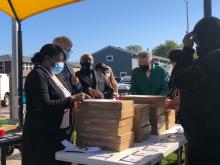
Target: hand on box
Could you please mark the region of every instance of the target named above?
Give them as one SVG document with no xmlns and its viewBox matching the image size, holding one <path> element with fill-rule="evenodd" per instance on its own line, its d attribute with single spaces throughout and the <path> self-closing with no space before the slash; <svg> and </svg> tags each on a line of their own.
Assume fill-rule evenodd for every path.
<svg viewBox="0 0 220 165">
<path fill-rule="evenodd" d="M 85 100 L 92 99 L 90 96 L 84 93 L 78 93 L 80 94 L 73 95 L 72 98 L 74 102 L 79 101 L 79 102 L 83 102 Z"/>
<path fill-rule="evenodd" d="M 165 101 L 165 109 L 173 109 L 178 110 L 180 105 L 180 101 L 179 96 L 177 96 L 173 99 L 168 99 L 168 97 Z"/>
<path fill-rule="evenodd" d="M 75 86 L 79 84 L 79 80 L 78 77 L 74 76 L 73 75 L 71 79 L 72 85 L 76 85 Z"/>
<path fill-rule="evenodd" d="M 89 88 L 89 93 L 93 98 L 102 99 L 104 98 L 104 95 L 99 91 L 95 89 Z"/>
</svg>

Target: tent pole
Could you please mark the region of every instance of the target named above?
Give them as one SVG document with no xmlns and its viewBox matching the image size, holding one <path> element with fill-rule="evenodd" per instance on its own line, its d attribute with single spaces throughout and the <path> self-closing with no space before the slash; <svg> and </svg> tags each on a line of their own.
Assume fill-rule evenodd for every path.
<svg viewBox="0 0 220 165">
<path fill-rule="evenodd" d="M 18 84 L 19 89 L 18 94 L 19 92 L 19 108 L 18 112 L 19 120 L 19 124 L 22 128 L 23 124 L 23 103 L 22 99 L 23 93 L 23 57 L 22 40 L 22 34 L 21 25 L 21 21 L 18 16 L 12 2 L 10 1 L 12 0 L 8 0 L 9 5 L 13 13 L 18 24 L 18 33 L 17 31 L 18 37 L 18 44 L 17 42 L 18 46 L 18 80 L 19 86 Z"/>
<path fill-rule="evenodd" d="M 18 111 L 19 115 L 19 122 L 20 126 L 23 126 L 23 98 L 22 100 L 23 94 L 23 56 L 22 41 L 22 37 L 21 22 L 18 22 L 18 69 L 19 77 L 18 75 L 19 85 L 19 113 Z"/>
<path fill-rule="evenodd" d="M 10 92 L 12 97 L 11 98 L 11 114 L 10 114 L 12 119 L 16 119 L 17 120 L 19 119 L 18 114 L 19 105 L 18 102 L 18 49 L 17 45 L 18 41 L 18 34 L 17 36 L 18 26 L 17 22 L 13 17 L 12 19 L 12 55 L 11 72 L 12 70 L 11 79 L 11 90 Z"/>
</svg>

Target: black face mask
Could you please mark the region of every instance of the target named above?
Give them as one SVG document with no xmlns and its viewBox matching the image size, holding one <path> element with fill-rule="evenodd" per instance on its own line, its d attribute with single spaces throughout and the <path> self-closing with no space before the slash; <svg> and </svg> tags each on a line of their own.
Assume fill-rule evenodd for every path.
<svg viewBox="0 0 220 165">
<path fill-rule="evenodd" d="M 149 66 L 147 65 L 139 65 L 140 68 L 145 72 L 147 72 L 149 70 Z"/>
<path fill-rule="evenodd" d="M 87 70 L 92 70 L 93 66 L 93 63 L 89 62 L 85 62 L 81 64 L 82 68 L 82 69 Z"/>
</svg>

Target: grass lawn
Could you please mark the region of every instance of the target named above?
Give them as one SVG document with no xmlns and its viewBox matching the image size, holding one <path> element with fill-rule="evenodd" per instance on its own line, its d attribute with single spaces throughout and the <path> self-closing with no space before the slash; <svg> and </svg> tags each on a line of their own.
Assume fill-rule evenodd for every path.
<svg viewBox="0 0 220 165">
<path fill-rule="evenodd" d="M 2 118 L 0 118 L 0 125 L 3 125 L 8 124 L 8 119 Z"/>
<path fill-rule="evenodd" d="M 162 165 L 176 165 L 177 158 L 177 154 L 173 153 L 171 154 L 164 159 L 162 161 Z M 183 149 L 183 152 L 182 157 L 184 161 L 185 159 L 185 149 Z M 184 163 L 181 165 L 185 165 L 185 161 Z"/>
<path fill-rule="evenodd" d="M 170 154 L 169 156 L 162 160 L 162 165 L 164 165 L 175 164 L 175 163 L 177 160 L 177 155 L 174 153 Z"/>
</svg>

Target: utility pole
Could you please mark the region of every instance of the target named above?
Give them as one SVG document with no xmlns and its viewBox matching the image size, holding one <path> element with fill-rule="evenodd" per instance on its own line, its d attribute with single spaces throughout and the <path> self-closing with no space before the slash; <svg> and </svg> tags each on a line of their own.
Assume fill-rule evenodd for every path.
<svg viewBox="0 0 220 165">
<path fill-rule="evenodd" d="M 208 17 L 212 16 L 212 0 L 204 0 L 204 17 Z"/>
<path fill-rule="evenodd" d="M 187 24 L 186 29 L 186 33 L 189 33 L 190 32 L 189 27 L 189 9 L 188 0 L 185 0 L 186 12 L 186 22 Z"/>
</svg>

